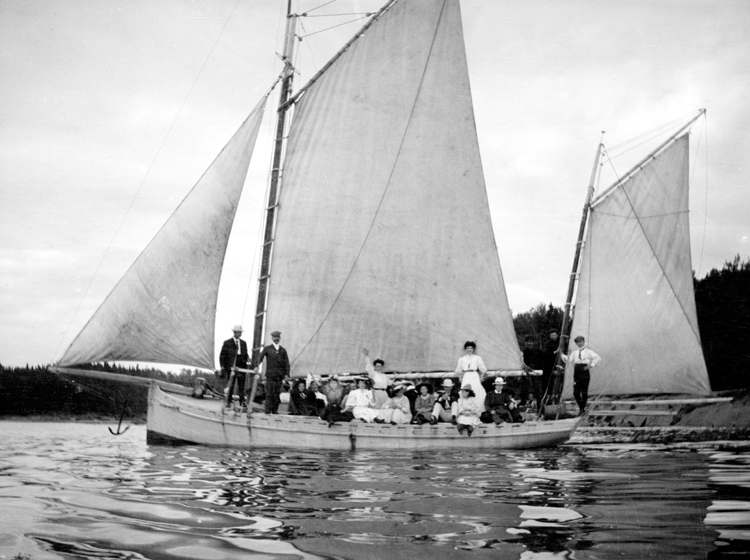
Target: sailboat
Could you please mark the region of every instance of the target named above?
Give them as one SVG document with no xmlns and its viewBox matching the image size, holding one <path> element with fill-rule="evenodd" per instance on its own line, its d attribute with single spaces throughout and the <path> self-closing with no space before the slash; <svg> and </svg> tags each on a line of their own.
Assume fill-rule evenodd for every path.
<svg viewBox="0 0 750 560">
<path fill-rule="evenodd" d="M 689 231 L 689 129 L 706 111 L 701 111 L 598 196 L 594 196 L 594 183 L 603 145 L 599 146 L 583 213 L 562 330 L 571 334 L 565 353 L 577 350 L 574 337 L 583 336 L 587 345 L 603 358 L 601 363 L 592 369 L 588 395 L 594 401 L 588 413 L 598 418 L 608 418 L 612 424 L 636 427 L 668 425 L 682 404 L 706 403 L 711 391 L 700 339 L 693 286 Z M 569 400 L 573 395 L 573 366 L 570 360 L 565 369 L 562 397 Z M 567 329 L 572 316 L 572 329 Z"/>
<path fill-rule="evenodd" d="M 283 330 L 293 378 L 363 371 L 360 347 L 377 348 L 396 374 L 437 378 L 451 376 L 457 348 L 466 340 L 476 340 L 488 369 L 498 375 L 522 372 L 524 368 L 511 317 L 491 222 L 476 133 L 458 0 L 390 0 L 302 89 L 292 92 L 294 70 L 291 65 L 296 17 L 289 4 L 274 153 L 260 269 L 253 351 L 257 357 L 268 331 Z M 106 360 L 158 362 L 213 369 L 216 301 L 225 249 L 269 91 L 69 347 L 56 369 L 69 372 L 75 365 Z M 578 425 L 575 419 L 483 426 L 470 437 L 461 436 L 451 424 L 396 426 L 355 422 L 329 426 L 319 418 L 224 411 L 219 401 L 192 399 L 154 381 L 149 390 L 148 431 L 150 441 L 165 439 L 212 445 L 347 449 L 444 449 L 489 449 L 546 446 L 566 441 Z"/>
</svg>

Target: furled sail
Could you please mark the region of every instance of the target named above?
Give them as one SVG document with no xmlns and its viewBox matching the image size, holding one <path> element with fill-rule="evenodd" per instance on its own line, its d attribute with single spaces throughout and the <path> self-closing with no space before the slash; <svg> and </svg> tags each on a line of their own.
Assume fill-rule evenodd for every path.
<svg viewBox="0 0 750 560">
<path fill-rule="evenodd" d="M 688 175 L 689 145 L 686 133 L 659 153 L 626 181 L 605 193 L 592 203 L 577 293 L 570 348 L 574 349 L 573 337 L 583 334 L 588 345 L 604 359 L 592 372 L 588 395 L 670 393 L 709 394 L 710 386 L 701 347 L 694 296 L 690 254 L 688 207 Z M 573 374 L 570 366 L 565 376 L 564 396 L 572 395 Z"/>
<path fill-rule="evenodd" d="M 386 360 L 386 370 L 420 372 L 453 370 L 465 340 L 476 340 L 479 352 L 490 369 L 520 369 L 522 361 L 512 322 L 492 227 L 477 140 L 458 0 L 411 0 L 396 3 L 323 74 L 297 102 L 286 154 L 270 280 L 266 329 L 283 331 L 294 374 L 363 371 L 362 345 Z"/>
<path fill-rule="evenodd" d="M 63 366 L 107 360 L 140 361 L 185 365 L 214 369 L 214 335 L 216 303 L 221 271 L 229 235 L 265 107 L 266 95 L 238 130 L 157 234 L 115 287 L 65 353 L 59 365 Z"/>
</svg>

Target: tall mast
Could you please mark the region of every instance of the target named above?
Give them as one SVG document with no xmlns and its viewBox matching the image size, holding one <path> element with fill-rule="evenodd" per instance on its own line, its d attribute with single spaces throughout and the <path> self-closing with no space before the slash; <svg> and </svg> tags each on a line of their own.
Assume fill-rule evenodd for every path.
<svg viewBox="0 0 750 560">
<path fill-rule="evenodd" d="M 560 344 L 558 349 L 563 348 L 564 342 L 570 322 L 571 311 L 573 295 L 574 295 L 581 253 L 583 248 L 585 231 L 589 213 L 594 195 L 596 178 L 599 166 L 599 162 L 603 147 L 603 143 L 600 142 L 598 146 L 588 188 L 587 195 L 582 214 L 572 270 L 570 276 L 569 285 L 564 312 L 560 335 Z"/>
<path fill-rule="evenodd" d="M 292 0 L 288 0 L 287 21 L 282 59 L 285 65 L 285 73 L 280 91 L 277 126 L 274 144 L 274 152 L 266 213 L 265 228 L 258 288 L 258 294 L 253 339 L 253 362 L 257 364 L 257 358 L 262 348 L 270 265 L 275 225 L 276 211 L 278 204 L 278 189 L 284 142 L 284 134 L 286 122 L 286 116 L 289 106 L 287 102 L 291 95 L 294 70 L 292 65 L 297 15 L 292 14 Z"/>
</svg>

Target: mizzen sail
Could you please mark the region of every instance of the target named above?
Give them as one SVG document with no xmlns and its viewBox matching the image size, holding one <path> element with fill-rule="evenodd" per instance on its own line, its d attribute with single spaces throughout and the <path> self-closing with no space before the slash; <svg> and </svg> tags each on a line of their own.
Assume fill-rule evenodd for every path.
<svg viewBox="0 0 750 560">
<path fill-rule="evenodd" d="M 578 286 L 570 349 L 575 348 L 572 338 L 582 334 L 592 349 L 602 356 L 603 362 L 592 371 L 589 396 L 604 395 L 676 393 L 709 394 L 710 386 L 701 347 L 693 289 L 688 218 L 688 135 L 684 134 L 623 183 L 607 191 L 592 203 Z M 564 396 L 572 395 L 573 374 L 570 366 L 565 376 Z"/>
<path fill-rule="evenodd" d="M 252 112 L 165 224 L 105 300 L 65 353 L 59 364 L 63 366 L 107 360 L 141 361 L 214 368 L 214 335 L 216 302 L 222 266 L 230 231 L 243 186 L 265 106 L 266 96 Z"/>
<path fill-rule="evenodd" d="M 477 140 L 458 0 L 412 0 L 395 4 L 318 79 L 297 102 L 288 142 L 274 243 L 265 329 L 283 331 L 295 375 L 363 370 L 364 363 L 358 349 L 364 345 L 387 360 L 387 370 L 424 372 L 452 370 L 465 340 L 475 340 L 489 369 L 520 369 L 522 362 L 508 305 L 492 227 Z"/>
</svg>

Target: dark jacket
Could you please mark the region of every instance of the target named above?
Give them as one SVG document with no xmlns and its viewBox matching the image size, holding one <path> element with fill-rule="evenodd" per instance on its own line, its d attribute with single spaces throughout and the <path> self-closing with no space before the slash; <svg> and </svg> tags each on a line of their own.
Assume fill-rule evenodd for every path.
<svg viewBox="0 0 750 560">
<path fill-rule="evenodd" d="M 261 364 L 265 357 L 266 363 L 266 369 L 265 371 L 266 379 L 275 380 L 282 380 L 289 375 L 290 369 L 290 364 L 287 352 L 283 347 L 279 346 L 278 352 L 272 344 L 264 347 L 259 356 L 257 367 Z"/>
<path fill-rule="evenodd" d="M 223 343 L 220 353 L 220 363 L 221 369 L 227 372 L 231 372 L 231 368 L 234 366 L 246 369 L 248 366 L 249 357 L 247 344 L 244 340 L 240 339 L 240 351 L 238 354 L 236 343 L 234 338 L 230 338 Z"/>
</svg>

